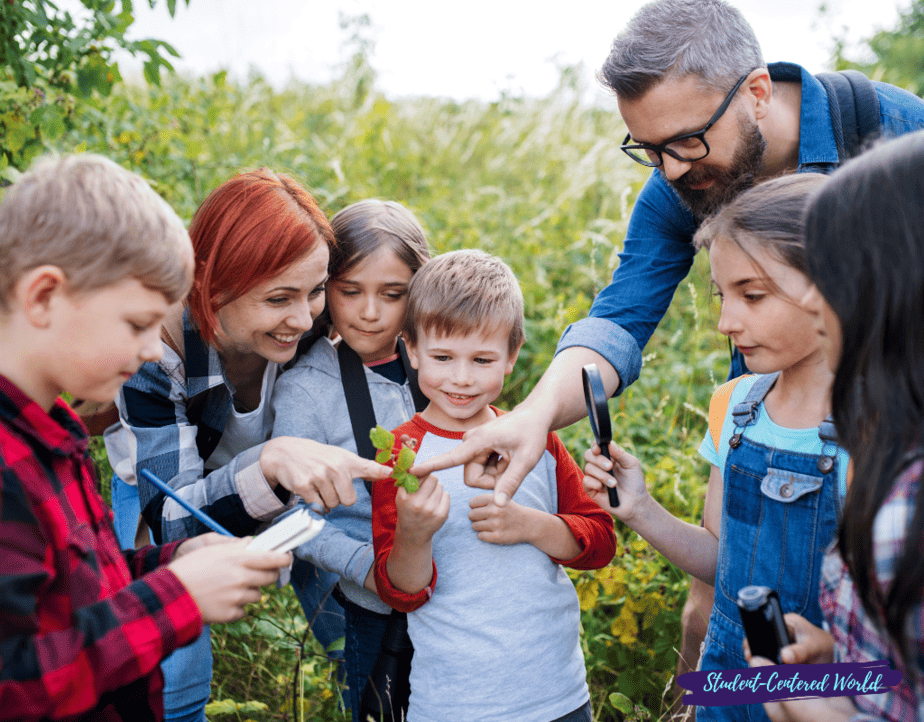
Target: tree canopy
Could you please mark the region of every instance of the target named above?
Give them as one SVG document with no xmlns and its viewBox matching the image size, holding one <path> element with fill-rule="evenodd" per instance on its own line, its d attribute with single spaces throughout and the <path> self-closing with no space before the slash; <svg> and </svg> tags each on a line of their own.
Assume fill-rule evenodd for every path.
<svg viewBox="0 0 924 722">
<path fill-rule="evenodd" d="M 899 86 L 919 95 L 924 91 L 924 0 L 913 0 L 911 6 L 901 13 L 896 27 L 882 30 L 865 40 L 864 44 L 871 54 L 871 60 L 852 59 L 845 54 L 845 43 L 841 40 L 836 38 L 835 60 L 837 69 L 850 68 L 857 68 L 873 78 Z"/>
<path fill-rule="evenodd" d="M 0 181 L 10 179 L 53 141 L 73 125 L 74 114 L 80 112 L 84 106 L 93 107 L 95 96 L 108 96 L 121 77 L 114 53 L 118 48 L 144 58 L 144 75 L 150 83 L 159 83 L 161 68 L 173 70 L 167 56 L 178 57 L 178 53 L 167 43 L 156 39 L 128 40 L 125 33 L 134 21 L 132 0 L 80 0 L 79 11 L 64 10 L 51 0 L 5 0 L 0 3 Z M 166 0 L 168 11 L 174 15 L 177 0 Z M 158 0 L 146 0 L 152 8 Z"/>
</svg>

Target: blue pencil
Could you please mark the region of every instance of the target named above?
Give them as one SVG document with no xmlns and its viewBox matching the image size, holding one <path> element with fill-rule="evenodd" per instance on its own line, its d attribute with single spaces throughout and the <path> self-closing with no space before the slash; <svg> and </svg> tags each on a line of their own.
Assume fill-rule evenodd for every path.
<svg viewBox="0 0 924 722">
<path fill-rule="evenodd" d="M 153 484 L 165 494 L 178 503 L 193 515 L 197 519 L 214 531 L 223 535 L 231 537 L 236 537 L 230 532 L 206 514 L 200 510 L 195 508 L 182 498 L 162 480 L 147 469 L 141 470 L 141 476 Z"/>
</svg>

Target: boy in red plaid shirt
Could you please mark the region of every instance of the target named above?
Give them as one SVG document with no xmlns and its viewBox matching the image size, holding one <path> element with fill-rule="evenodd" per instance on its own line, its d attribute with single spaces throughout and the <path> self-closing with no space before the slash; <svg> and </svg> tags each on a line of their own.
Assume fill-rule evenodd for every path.
<svg viewBox="0 0 924 722">
<path fill-rule="evenodd" d="M 111 513 L 98 493 L 94 467 L 87 451 L 87 430 L 59 395 L 64 391 L 96 403 L 113 401 L 122 383 L 144 363 L 161 357 L 160 323 L 171 305 L 183 299 L 192 282 L 193 250 L 181 221 L 141 178 L 98 156 L 85 155 L 42 161 L 5 193 L 0 211 L 0 445 L 0 720 L 161 720 L 163 707 L 160 659 L 199 636 L 203 624 L 239 619 L 246 604 L 260 600 L 259 587 L 275 580 L 279 568 L 291 562 L 290 554 L 246 552 L 246 541 L 209 534 L 182 542 L 121 553 L 111 525 Z"/>
</svg>

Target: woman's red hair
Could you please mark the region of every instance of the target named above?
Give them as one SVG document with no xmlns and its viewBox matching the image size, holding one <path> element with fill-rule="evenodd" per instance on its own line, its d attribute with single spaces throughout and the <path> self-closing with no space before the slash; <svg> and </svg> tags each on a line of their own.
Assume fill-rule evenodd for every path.
<svg viewBox="0 0 924 722">
<path fill-rule="evenodd" d="M 218 322 L 217 310 L 247 293 L 259 284 L 276 276 L 313 249 L 318 241 L 334 247 L 335 238 L 327 219 L 311 195 L 290 177 L 263 168 L 255 171 L 238 174 L 213 191 L 196 211 L 189 228 L 195 255 L 195 281 L 186 303 L 205 343 L 213 343 Z"/>
</svg>

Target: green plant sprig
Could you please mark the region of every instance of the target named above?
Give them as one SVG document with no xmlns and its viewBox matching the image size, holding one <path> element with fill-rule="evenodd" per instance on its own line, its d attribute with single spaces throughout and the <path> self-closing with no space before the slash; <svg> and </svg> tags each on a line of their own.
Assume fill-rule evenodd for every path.
<svg viewBox="0 0 924 722">
<path fill-rule="evenodd" d="M 382 426 L 378 425 L 370 431 L 370 438 L 374 446 L 378 451 L 375 458 L 376 462 L 383 464 L 394 459 L 393 476 L 396 487 L 404 487 L 408 493 L 414 493 L 419 489 L 420 483 L 416 476 L 408 472 L 416 457 L 416 453 L 408 447 L 403 447 L 396 457 L 393 452 L 396 437 Z"/>
</svg>

